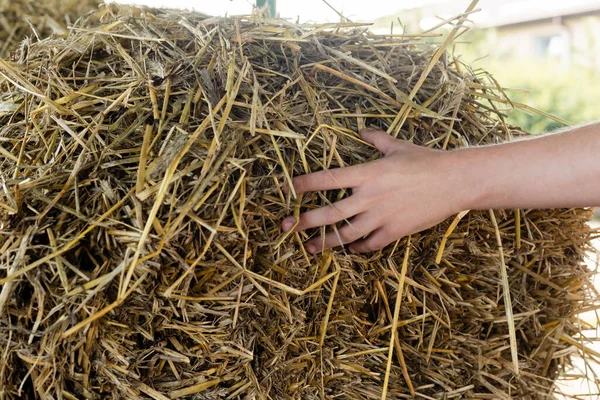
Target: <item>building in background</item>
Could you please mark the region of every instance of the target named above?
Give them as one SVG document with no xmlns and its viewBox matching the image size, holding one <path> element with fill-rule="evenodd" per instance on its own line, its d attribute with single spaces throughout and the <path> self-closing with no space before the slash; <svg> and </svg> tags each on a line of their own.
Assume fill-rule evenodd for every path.
<svg viewBox="0 0 600 400">
<path fill-rule="evenodd" d="M 573 0 L 565 1 L 531 0 L 481 0 L 477 6 L 481 11 L 472 14 L 469 18 L 479 30 L 474 45 L 480 47 L 480 52 L 487 51 L 490 57 L 505 60 L 541 60 L 552 59 L 566 66 L 575 63 L 600 69 L 600 0 Z M 454 0 L 409 9 L 375 20 L 374 30 L 388 33 L 393 22 L 397 28 L 401 21 L 409 31 L 426 30 L 436 25 L 443 19 L 447 19 L 464 11 L 470 1 L 458 1 Z M 472 34 L 468 39 L 474 39 Z"/>
</svg>

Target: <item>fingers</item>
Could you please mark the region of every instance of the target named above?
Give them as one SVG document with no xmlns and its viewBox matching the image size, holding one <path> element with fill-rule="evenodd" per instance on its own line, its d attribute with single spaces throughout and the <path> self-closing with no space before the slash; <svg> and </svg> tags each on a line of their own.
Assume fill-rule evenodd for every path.
<svg viewBox="0 0 600 400">
<path fill-rule="evenodd" d="M 369 164 L 365 164 L 347 167 L 321 171 L 293 178 L 293 185 L 296 193 L 298 194 L 306 192 L 339 189 L 352 188 L 358 186 L 369 179 L 368 173 L 369 169 Z M 397 139 L 382 131 L 362 130 L 360 133 L 363 139 L 374 146 L 380 151 L 385 154 L 404 145 L 406 143 Z"/>
<path fill-rule="evenodd" d="M 382 131 L 368 130 L 360 130 L 361 137 L 367 142 L 371 144 L 377 148 L 381 153 L 386 154 L 392 150 L 400 141 L 396 139 L 387 133 Z"/>
<path fill-rule="evenodd" d="M 370 130 L 362 130 L 360 133 L 363 139 L 367 142 L 375 146 L 379 151 L 385 155 L 390 153 L 395 150 L 409 150 L 414 149 L 419 147 L 408 141 L 397 139 L 393 137 L 385 132 L 381 131 Z"/>
<path fill-rule="evenodd" d="M 367 238 L 357 241 L 351 244 L 349 248 L 352 253 L 364 253 L 376 251 L 381 249 L 401 238 L 395 237 L 383 228 L 380 228 L 370 234 Z"/>
<path fill-rule="evenodd" d="M 335 247 L 342 246 L 360 239 L 374 230 L 377 226 L 377 222 L 365 214 L 360 214 L 344 225 L 340 228 L 327 233 L 324 237 L 317 237 L 307 242 L 305 249 L 311 253 L 316 254 L 328 249 Z"/>
<path fill-rule="evenodd" d="M 354 216 L 364 211 L 364 205 L 354 197 L 349 197 L 333 204 L 309 211 L 300 215 L 299 221 L 294 230 L 297 232 L 316 227 L 331 225 Z M 287 231 L 292 227 L 295 221 L 293 217 L 289 217 L 284 220 L 282 224 L 283 231 Z"/>
<path fill-rule="evenodd" d="M 293 178 L 294 191 L 298 194 L 306 192 L 339 189 L 351 188 L 359 185 L 367 179 L 365 165 L 356 165 L 354 166 L 325 170 Z"/>
</svg>

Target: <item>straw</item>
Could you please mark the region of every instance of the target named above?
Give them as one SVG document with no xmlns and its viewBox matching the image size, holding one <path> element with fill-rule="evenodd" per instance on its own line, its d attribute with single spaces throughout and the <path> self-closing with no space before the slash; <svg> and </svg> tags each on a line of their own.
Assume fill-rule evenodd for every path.
<svg viewBox="0 0 600 400">
<path fill-rule="evenodd" d="M 79 18 L 88 12 L 95 11 L 102 2 L 97 0 L 0 0 L 0 58 L 5 58 L 21 47 L 26 48 L 34 41 L 52 36 L 68 34 L 68 29 Z"/>
<path fill-rule="evenodd" d="M 377 128 L 419 145 L 446 151 L 530 137 L 525 131 L 505 123 L 505 113 L 514 106 L 535 113 L 533 108 L 509 101 L 506 91 L 485 71 L 475 71 L 448 52 L 476 6 L 474 1 L 466 12 L 449 19 L 450 31 L 376 36 L 360 23 L 310 25 L 252 15 L 217 19 L 197 13 L 107 5 L 73 23 L 69 30 L 13 48 L 9 59 L 0 59 L 0 358 L 0 398 L 219 399 L 380 399 L 511 398 L 544 399 L 559 395 L 554 382 L 564 374 L 574 353 L 583 354 L 588 362 L 599 356 L 580 332 L 589 326 L 578 318 L 582 312 L 600 308 L 584 258 L 597 234 L 586 225 L 591 213 L 584 209 L 465 211 L 432 228 L 400 240 L 377 253 L 352 255 L 340 247 L 315 257 L 304 250 L 305 241 L 337 226 L 296 233 L 280 231 L 282 220 L 351 196 L 348 190 L 297 194 L 283 188 L 297 175 L 372 161 L 382 156 L 358 135 L 359 128 Z"/>
</svg>

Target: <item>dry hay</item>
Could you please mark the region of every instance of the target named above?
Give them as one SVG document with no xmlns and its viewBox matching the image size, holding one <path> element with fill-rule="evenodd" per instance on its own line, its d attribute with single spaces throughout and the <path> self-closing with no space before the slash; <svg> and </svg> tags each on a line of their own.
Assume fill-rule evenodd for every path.
<svg viewBox="0 0 600 400">
<path fill-rule="evenodd" d="M 88 12 L 96 10 L 102 2 L 101 0 L 0 0 L 0 58 L 8 57 L 10 53 L 21 45 L 27 46 L 33 40 L 45 38 L 54 34 L 59 35 L 64 35 L 68 32 L 68 28 L 80 17 Z"/>
<path fill-rule="evenodd" d="M 307 26 L 253 17 L 231 19 L 211 18 L 196 14 L 110 8 L 100 10 L 101 24 L 32 45 L 23 63 L 0 62 L 0 93 L 5 110 L 0 117 L 0 350 L 0 396 L 34 398 L 353 399 L 402 398 L 425 398 L 536 399 L 554 395 L 553 382 L 575 352 L 586 344 L 576 337 L 582 326 L 576 315 L 585 307 L 596 307 L 583 257 L 592 234 L 585 224 L 591 213 L 581 209 L 472 212 L 370 255 L 349 255 L 342 248 L 315 258 L 304 251 L 305 234 L 283 235 L 279 225 L 286 215 L 326 204 L 348 194 L 342 191 L 308 194 L 297 200 L 281 191 L 292 175 L 373 160 L 380 155 L 354 133 L 364 126 L 381 128 L 420 145 L 441 149 L 496 143 L 524 135 L 503 122 L 503 112 L 512 106 L 491 75 L 470 69 L 443 50 L 461 30 L 466 15 L 451 20 L 457 26 L 446 39 L 435 34 L 376 36 L 357 24 Z M 505 307 L 503 286 L 508 285 L 513 307 Z M 518 353 L 518 373 L 512 359 Z"/>
</svg>

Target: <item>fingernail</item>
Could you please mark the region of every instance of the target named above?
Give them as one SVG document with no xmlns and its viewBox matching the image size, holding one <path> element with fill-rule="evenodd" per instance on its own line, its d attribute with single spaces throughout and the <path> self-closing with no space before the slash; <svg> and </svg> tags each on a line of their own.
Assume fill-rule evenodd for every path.
<svg viewBox="0 0 600 400">
<path fill-rule="evenodd" d="M 312 254 L 316 254 L 317 252 L 316 246 L 311 244 L 307 244 L 305 248 L 307 252 L 311 253 Z"/>
<path fill-rule="evenodd" d="M 282 222 L 282 230 L 286 232 L 291 229 L 295 222 L 295 218 L 293 217 L 289 217 Z"/>
</svg>

